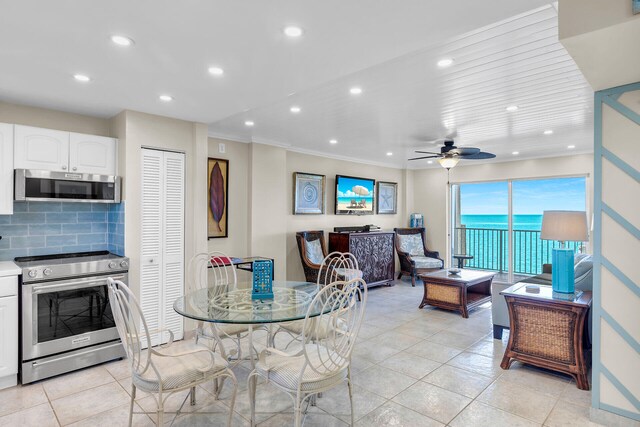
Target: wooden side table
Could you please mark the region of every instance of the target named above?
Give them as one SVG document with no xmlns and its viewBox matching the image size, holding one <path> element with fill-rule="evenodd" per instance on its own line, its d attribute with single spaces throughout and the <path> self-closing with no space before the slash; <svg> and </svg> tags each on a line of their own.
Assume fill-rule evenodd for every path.
<svg viewBox="0 0 640 427">
<path fill-rule="evenodd" d="M 444 309 L 460 311 L 463 318 L 469 318 L 469 309 L 475 307 L 491 300 L 491 283 L 495 273 L 468 269 L 460 270 L 459 274 L 454 274 L 445 269 L 434 272 L 419 275 L 424 284 L 424 296 L 419 308 L 423 308 L 427 304 Z"/>
<path fill-rule="evenodd" d="M 586 358 L 585 354 L 590 347 L 588 335 L 586 318 L 592 303 L 592 293 L 586 290 L 571 300 L 554 298 L 551 286 L 539 285 L 539 293 L 526 292 L 526 283 L 518 283 L 501 292 L 507 303 L 510 321 L 510 338 L 501 365 L 502 369 L 508 369 L 514 360 L 571 375 L 576 381 L 578 389 L 589 390 L 588 370 L 590 358 Z"/>
</svg>

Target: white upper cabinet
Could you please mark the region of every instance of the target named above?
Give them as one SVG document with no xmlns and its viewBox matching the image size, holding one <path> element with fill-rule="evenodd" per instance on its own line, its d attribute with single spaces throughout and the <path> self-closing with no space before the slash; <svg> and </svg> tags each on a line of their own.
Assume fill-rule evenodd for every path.
<svg viewBox="0 0 640 427">
<path fill-rule="evenodd" d="M 35 169 L 65 172 L 87 173 L 105 175 L 116 175 L 117 139 L 111 138 L 17 125 L 15 129 L 14 150 L 14 169 Z"/>
<path fill-rule="evenodd" d="M 74 133 L 70 133 L 69 156 L 69 170 L 73 172 L 84 173 L 89 173 L 105 175 L 116 175 L 116 164 L 117 142 L 114 138 Z"/>
<path fill-rule="evenodd" d="M 69 149 L 69 132 L 17 125 L 15 127 L 15 140 L 14 145 L 15 155 L 14 168 L 19 169 L 37 169 L 57 171 L 65 171 L 68 169 Z"/>
<path fill-rule="evenodd" d="M 13 214 L 13 140 L 13 130 L 14 126 L 10 124 L 0 123 L 0 215 L 6 215 Z"/>
</svg>

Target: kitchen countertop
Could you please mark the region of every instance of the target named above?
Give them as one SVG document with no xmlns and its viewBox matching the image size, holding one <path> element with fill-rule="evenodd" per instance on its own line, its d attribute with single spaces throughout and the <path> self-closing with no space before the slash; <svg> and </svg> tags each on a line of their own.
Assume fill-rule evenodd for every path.
<svg viewBox="0 0 640 427">
<path fill-rule="evenodd" d="M 10 261 L 0 261 L 0 277 L 11 276 L 16 276 L 21 274 L 22 270 L 21 268 L 17 266 L 14 262 Z"/>
</svg>

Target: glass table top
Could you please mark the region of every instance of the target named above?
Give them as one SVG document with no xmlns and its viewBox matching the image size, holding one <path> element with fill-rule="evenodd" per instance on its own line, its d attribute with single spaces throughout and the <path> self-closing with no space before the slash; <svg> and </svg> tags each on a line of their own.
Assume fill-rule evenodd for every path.
<svg viewBox="0 0 640 427">
<path fill-rule="evenodd" d="M 238 289 L 229 290 L 226 286 L 215 286 L 191 292 L 177 299 L 174 304 L 174 310 L 185 317 L 208 322 L 242 324 L 249 324 L 272 323 L 304 319 L 318 290 L 317 284 L 306 282 L 282 281 L 273 280 L 274 299 L 253 300 L 249 283 L 238 285 Z M 320 315 L 324 304 L 320 303 L 311 312 L 311 317 Z"/>
</svg>

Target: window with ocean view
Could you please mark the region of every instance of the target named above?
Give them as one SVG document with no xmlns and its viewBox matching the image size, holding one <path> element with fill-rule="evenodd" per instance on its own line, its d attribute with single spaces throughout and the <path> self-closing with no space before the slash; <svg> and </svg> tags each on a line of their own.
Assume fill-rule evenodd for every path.
<svg viewBox="0 0 640 427">
<path fill-rule="evenodd" d="M 548 210 L 577 210 L 584 211 L 586 207 L 586 177 L 573 177 L 535 180 L 522 180 L 461 184 L 452 185 L 452 196 L 453 254 L 473 255 L 473 259 L 467 261 L 466 267 L 495 271 L 504 273 L 502 280 L 514 280 L 514 276 L 523 276 L 540 274 L 544 263 L 551 263 L 552 248 L 561 246 L 561 242 L 541 240 L 540 235 L 543 211 Z M 568 242 L 568 246 L 580 252 L 582 243 Z M 510 206 L 513 214 L 509 217 Z"/>
</svg>

